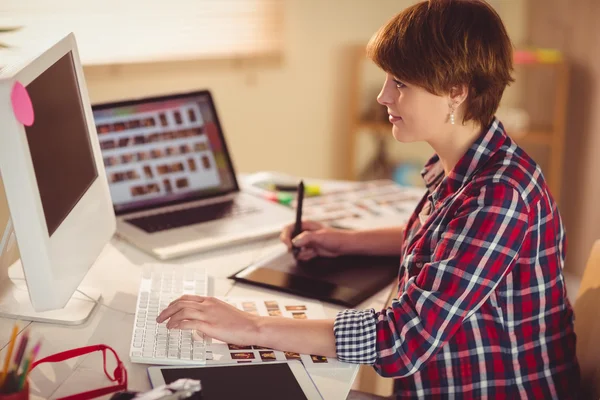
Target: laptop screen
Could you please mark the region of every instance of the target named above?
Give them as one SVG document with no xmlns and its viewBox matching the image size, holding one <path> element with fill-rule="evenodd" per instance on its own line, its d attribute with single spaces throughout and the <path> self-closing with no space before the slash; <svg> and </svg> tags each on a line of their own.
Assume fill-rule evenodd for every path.
<svg viewBox="0 0 600 400">
<path fill-rule="evenodd" d="M 196 93 L 93 106 L 93 112 L 113 204 L 117 214 L 125 212 L 229 193 L 238 189 L 234 171 L 210 93 L 205 91 Z"/>
</svg>

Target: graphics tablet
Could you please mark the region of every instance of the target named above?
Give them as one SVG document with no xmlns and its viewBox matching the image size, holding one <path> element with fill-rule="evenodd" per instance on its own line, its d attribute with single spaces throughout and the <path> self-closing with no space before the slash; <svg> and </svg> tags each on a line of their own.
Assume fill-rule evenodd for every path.
<svg viewBox="0 0 600 400">
<path fill-rule="evenodd" d="M 201 380 L 202 391 L 201 400 L 237 399 L 258 400 L 280 399 L 293 400 L 304 400 L 323 399 L 301 362 L 292 361 L 288 362 L 281 362 L 275 361 L 263 364 L 242 364 L 198 367 L 192 366 L 165 366 L 148 368 L 148 373 L 152 386 L 155 387 L 170 383 L 182 378 Z"/>
<path fill-rule="evenodd" d="M 291 253 L 282 245 L 282 249 L 229 277 L 234 280 L 269 288 L 348 307 L 355 307 L 384 288 L 397 279 L 400 263 L 400 257 L 388 257 L 351 255 L 332 258 L 318 257 L 306 262 L 296 261 Z"/>
</svg>

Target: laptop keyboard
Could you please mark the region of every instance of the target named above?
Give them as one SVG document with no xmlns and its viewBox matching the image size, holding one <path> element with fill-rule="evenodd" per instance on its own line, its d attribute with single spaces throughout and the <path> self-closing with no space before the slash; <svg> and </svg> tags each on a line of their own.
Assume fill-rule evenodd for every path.
<svg viewBox="0 0 600 400">
<path fill-rule="evenodd" d="M 235 201 L 231 200 L 224 202 L 205 205 L 157 214 L 130 219 L 126 221 L 143 230 L 149 233 L 153 233 L 157 232 L 221 219 L 244 214 L 249 214 L 258 211 L 258 208 L 241 204 Z"/>
</svg>

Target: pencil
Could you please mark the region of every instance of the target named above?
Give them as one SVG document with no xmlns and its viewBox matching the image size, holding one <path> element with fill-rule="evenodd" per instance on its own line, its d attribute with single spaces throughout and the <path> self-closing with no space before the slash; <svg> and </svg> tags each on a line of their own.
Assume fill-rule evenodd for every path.
<svg viewBox="0 0 600 400">
<path fill-rule="evenodd" d="M 39 349 L 41 345 L 41 340 L 39 340 L 31 351 L 29 357 L 25 361 L 19 380 L 18 391 L 22 390 L 24 386 L 34 361 L 37 356 Z"/>
<path fill-rule="evenodd" d="M 0 387 L 3 385 L 5 380 L 8 373 L 8 369 L 12 355 L 13 350 L 15 345 L 16 339 L 18 332 L 18 323 L 15 323 L 11 336 L 3 368 L 2 373 L 0 377 Z"/>
</svg>

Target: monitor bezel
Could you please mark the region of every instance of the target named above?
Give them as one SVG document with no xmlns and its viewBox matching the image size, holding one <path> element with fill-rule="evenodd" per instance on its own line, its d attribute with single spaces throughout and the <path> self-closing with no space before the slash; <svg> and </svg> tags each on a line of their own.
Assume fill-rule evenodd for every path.
<svg viewBox="0 0 600 400">
<path fill-rule="evenodd" d="M 85 80 L 75 37 L 72 32 L 52 45 L 0 71 L 0 119 L 3 133 L 0 137 L 0 172 L 3 178 L 8 205 L 32 306 L 37 311 L 57 310 L 65 306 L 99 255 L 116 231 L 116 222 Z M 27 139 L 25 127 L 15 117 L 10 100 L 13 87 L 17 81 L 26 87 L 52 65 L 70 52 L 72 55 L 94 161 L 97 169 L 97 177 L 53 234 L 49 235 Z"/>
</svg>

